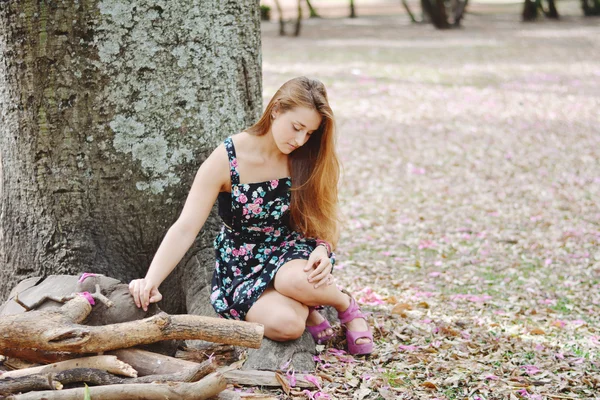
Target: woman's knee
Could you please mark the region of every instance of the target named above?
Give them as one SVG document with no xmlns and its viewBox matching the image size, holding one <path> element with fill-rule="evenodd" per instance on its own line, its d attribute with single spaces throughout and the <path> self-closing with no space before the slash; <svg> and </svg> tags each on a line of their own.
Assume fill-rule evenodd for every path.
<svg viewBox="0 0 600 400">
<path fill-rule="evenodd" d="M 285 265 L 277 272 L 274 283 L 275 289 L 282 294 L 288 295 L 297 292 L 305 292 L 311 289 L 312 285 L 308 281 L 308 274 L 303 269 L 305 261 L 295 260 Z"/>
</svg>

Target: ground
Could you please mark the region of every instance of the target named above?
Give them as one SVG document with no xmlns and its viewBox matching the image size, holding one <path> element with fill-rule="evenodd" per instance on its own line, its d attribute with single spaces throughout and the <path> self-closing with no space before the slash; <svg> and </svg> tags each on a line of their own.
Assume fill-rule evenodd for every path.
<svg viewBox="0 0 600 400">
<path fill-rule="evenodd" d="M 338 149 L 344 168 L 340 202 L 346 218 L 335 273 L 339 285 L 348 288 L 370 314 L 377 351 L 367 360 L 344 355 L 342 338 L 320 350 L 316 375 L 327 378 L 321 390 L 284 396 L 281 391 L 262 391 L 287 398 L 386 399 L 600 399 L 600 19 L 583 19 L 578 2 L 558 2 L 558 8 L 567 16 L 558 22 L 520 23 L 520 5 L 505 6 L 501 11 L 467 14 L 463 29 L 441 32 L 428 25 L 411 25 L 405 15 L 368 16 L 355 19 L 326 19 L 305 21 L 301 38 L 277 37 L 277 23 L 263 23 L 263 73 L 265 102 L 285 80 L 300 75 L 316 76 L 326 84 L 339 129 Z"/>
</svg>

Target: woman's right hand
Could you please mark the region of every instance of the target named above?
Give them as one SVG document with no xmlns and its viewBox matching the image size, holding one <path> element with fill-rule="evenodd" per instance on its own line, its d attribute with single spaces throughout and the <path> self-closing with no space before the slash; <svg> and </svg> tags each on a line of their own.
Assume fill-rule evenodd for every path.
<svg viewBox="0 0 600 400">
<path fill-rule="evenodd" d="M 129 286 L 129 290 L 134 299 L 134 301 L 137 307 L 142 307 L 144 311 L 147 311 L 149 304 L 157 302 L 162 299 L 162 295 L 158 289 L 158 285 L 154 283 L 149 280 L 144 278 L 145 279 L 137 279 L 130 282 Z"/>
</svg>

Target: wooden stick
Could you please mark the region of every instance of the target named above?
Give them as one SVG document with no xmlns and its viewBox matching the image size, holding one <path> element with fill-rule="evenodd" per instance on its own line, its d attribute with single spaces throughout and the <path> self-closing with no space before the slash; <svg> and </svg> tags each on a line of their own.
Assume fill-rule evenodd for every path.
<svg viewBox="0 0 600 400">
<path fill-rule="evenodd" d="M 222 400 L 241 400 L 245 399 L 268 400 L 277 400 L 280 398 L 270 395 L 266 394 L 244 393 L 237 392 L 229 390 L 225 390 L 218 395 L 215 399 Z"/>
<path fill-rule="evenodd" d="M 165 313 L 158 314 L 146 319 L 102 326 L 91 326 L 79 325 L 91 311 L 91 307 L 86 299 L 81 296 L 76 296 L 59 309 L 51 310 L 39 310 L 7 316 L 0 321 L 0 348 L 34 348 L 44 351 L 63 351 L 77 353 L 95 353 L 172 339 L 179 340 L 196 339 L 255 348 L 260 348 L 265 328 L 259 324 L 193 315 L 179 315 L 171 316 Z"/>
<path fill-rule="evenodd" d="M 86 356 L 91 356 L 95 354 L 78 354 L 62 352 L 49 352 L 39 351 L 29 348 L 22 348 L 18 349 L 14 348 L 0 348 L 0 353 L 10 358 L 14 358 L 41 364 L 47 364 L 79 358 Z"/>
<path fill-rule="evenodd" d="M 132 366 L 138 372 L 138 376 L 142 376 L 160 374 L 170 374 L 195 367 L 199 363 L 179 359 L 157 353 L 135 348 L 114 350 L 108 353 L 115 356 L 120 360 Z"/>
<path fill-rule="evenodd" d="M 260 386 L 281 387 L 281 383 L 277 380 L 275 372 L 270 371 L 248 370 L 244 371 L 240 370 L 232 370 L 232 371 L 223 372 L 226 379 L 227 379 L 228 383 L 241 385 L 254 386 Z M 295 374 L 296 382 L 295 387 L 310 388 L 316 388 L 316 385 L 305 378 L 305 374 Z"/>
<path fill-rule="evenodd" d="M 26 376 L 13 379 L 12 378 L 3 380 L 0 381 L 0 396 L 4 396 L 15 393 L 26 392 L 38 390 L 59 390 L 63 388 L 61 382 L 54 380 L 52 376 L 37 374 L 36 375 Z"/>
<path fill-rule="evenodd" d="M 92 399 L 113 400 L 162 400 L 166 399 L 181 400 L 204 400 L 216 395 L 225 389 L 227 384 L 225 378 L 217 372 L 210 375 L 198 382 L 190 383 L 148 384 L 130 384 L 90 387 L 89 392 Z M 41 399 L 50 400 L 80 400 L 84 398 L 85 388 L 78 388 L 56 391 L 44 391 L 28 393 L 20 395 L 9 396 L 6 400 L 37 400 Z"/>
<path fill-rule="evenodd" d="M 54 373 L 76 368 L 88 368 L 99 369 L 116 374 L 132 377 L 137 377 L 137 371 L 127 364 L 119 360 L 113 355 L 102 355 L 75 359 L 42 366 L 22 369 L 13 371 L 5 372 L 0 375 L 0 380 L 8 378 L 14 378 L 36 374 L 49 373 Z"/>
<path fill-rule="evenodd" d="M 176 351 L 175 358 L 195 362 L 201 362 L 205 360 L 209 357 L 212 357 L 218 366 L 225 366 L 239 360 L 239 357 L 242 350 L 234 346 L 212 343 L 211 343 L 201 347 L 185 347 Z"/>
<path fill-rule="evenodd" d="M 206 361 L 201 364 L 195 364 L 194 368 L 189 368 L 173 374 L 163 375 L 151 375 L 135 378 L 122 378 L 99 369 L 85 368 L 77 368 L 63 371 L 56 373 L 46 373 L 30 375 L 12 379 L 12 378 L 0 380 L 0 395 L 48 389 L 59 390 L 65 385 L 73 383 L 85 382 L 89 384 L 96 385 L 133 384 L 160 382 L 194 382 L 198 381 L 210 373 L 215 372 L 215 365 L 210 361 Z"/>
</svg>

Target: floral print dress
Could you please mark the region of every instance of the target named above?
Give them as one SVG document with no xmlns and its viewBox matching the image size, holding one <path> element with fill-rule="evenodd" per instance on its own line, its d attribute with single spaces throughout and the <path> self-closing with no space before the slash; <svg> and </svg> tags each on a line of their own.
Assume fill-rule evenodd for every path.
<svg viewBox="0 0 600 400">
<path fill-rule="evenodd" d="M 211 287 L 211 303 L 218 314 L 225 318 L 244 320 L 247 312 L 269 285 L 282 265 L 294 259 L 307 259 L 316 246 L 316 239 L 307 238 L 289 227 L 290 188 L 292 183 L 289 177 L 262 182 L 240 184 L 234 141 L 229 137 L 224 141 L 230 164 L 231 192 L 221 192 L 218 199 L 219 205 L 219 213 L 224 223 L 214 242 L 216 254 L 216 262 Z"/>
</svg>

